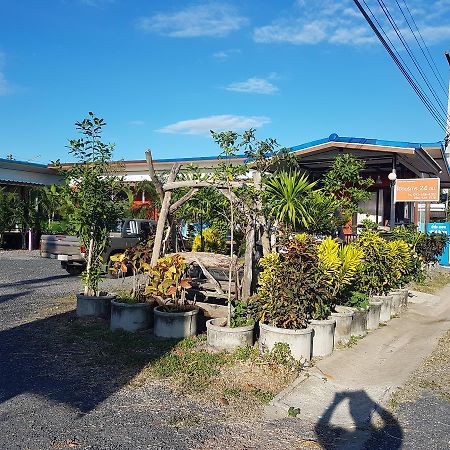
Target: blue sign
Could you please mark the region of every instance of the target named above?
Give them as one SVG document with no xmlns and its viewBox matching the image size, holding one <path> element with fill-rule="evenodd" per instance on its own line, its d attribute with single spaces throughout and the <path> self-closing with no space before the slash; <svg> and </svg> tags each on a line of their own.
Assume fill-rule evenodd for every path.
<svg viewBox="0 0 450 450">
<path fill-rule="evenodd" d="M 428 234 L 435 233 L 443 233 L 450 236 L 450 222 L 445 222 L 443 223 L 429 223 L 427 229 Z M 450 265 L 450 245 L 448 241 L 442 255 L 442 256 L 438 258 L 439 264 L 447 266 Z"/>
</svg>

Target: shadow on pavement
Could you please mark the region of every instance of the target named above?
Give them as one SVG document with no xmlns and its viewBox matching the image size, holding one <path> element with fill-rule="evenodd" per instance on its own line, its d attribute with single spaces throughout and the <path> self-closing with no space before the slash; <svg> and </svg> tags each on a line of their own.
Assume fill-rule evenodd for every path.
<svg viewBox="0 0 450 450">
<path fill-rule="evenodd" d="M 150 362 L 159 358 L 176 345 L 177 341 L 152 341 L 148 332 L 132 334 L 116 332 L 110 333 L 107 322 L 91 321 L 82 321 L 71 311 L 22 325 L 0 332 L 0 404 L 23 393 L 37 394 L 53 401 L 64 403 L 84 413 L 90 411 L 126 384 L 134 377 Z"/>
<path fill-rule="evenodd" d="M 322 447 L 327 450 L 334 449 L 366 448 L 371 449 L 396 450 L 402 448 L 403 432 L 399 423 L 392 414 L 370 398 L 364 390 L 359 391 L 347 391 L 336 393 L 334 399 L 315 426 L 315 432 Z M 339 405 L 348 399 L 348 410 L 355 425 L 346 427 L 331 424 L 332 417 Z"/>
<path fill-rule="evenodd" d="M 42 278 L 31 278 L 26 280 L 22 280 L 9 283 L 0 284 L 0 288 L 4 288 L 18 286 L 28 285 L 32 287 L 36 285 L 43 284 L 48 282 L 65 278 L 71 278 L 73 277 L 66 273 L 65 274 L 57 275 L 50 276 Z"/>
<path fill-rule="evenodd" d="M 9 301 L 28 295 L 32 291 L 22 291 L 22 292 L 0 295 L 0 304 Z M 1 342 L 0 344 L 0 349 L 1 347 Z"/>
</svg>

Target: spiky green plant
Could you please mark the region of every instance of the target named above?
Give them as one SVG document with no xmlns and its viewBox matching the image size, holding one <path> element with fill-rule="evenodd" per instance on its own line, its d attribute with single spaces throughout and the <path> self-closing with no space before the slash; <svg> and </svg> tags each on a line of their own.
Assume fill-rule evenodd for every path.
<svg viewBox="0 0 450 450">
<path fill-rule="evenodd" d="M 274 220 L 286 226 L 287 228 L 294 229 L 298 226 L 307 227 L 310 220 L 309 214 L 302 201 L 304 196 L 315 186 L 316 182 L 309 182 L 307 175 L 297 171 L 291 171 L 289 172 L 279 172 L 270 177 L 264 184 L 265 190 L 265 198 L 268 205 L 269 215 Z"/>
</svg>

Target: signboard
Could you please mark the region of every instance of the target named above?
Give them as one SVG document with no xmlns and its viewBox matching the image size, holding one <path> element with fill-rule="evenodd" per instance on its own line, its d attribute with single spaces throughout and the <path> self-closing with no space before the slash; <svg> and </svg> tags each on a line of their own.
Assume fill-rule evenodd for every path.
<svg viewBox="0 0 450 450">
<path fill-rule="evenodd" d="M 440 178 L 419 178 L 417 179 L 397 179 L 395 184 L 394 195 L 394 202 L 440 202 Z"/>
<path fill-rule="evenodd" d="M 442 233 L 450 236 L 450 222 L 445 222 L 443 223 L 429 223 L 427 229 L 428 233 Z M 447 241 L 443 254 L 438 259 L 441 265 L 450 266 L 450 243 Z"/>
</svg>

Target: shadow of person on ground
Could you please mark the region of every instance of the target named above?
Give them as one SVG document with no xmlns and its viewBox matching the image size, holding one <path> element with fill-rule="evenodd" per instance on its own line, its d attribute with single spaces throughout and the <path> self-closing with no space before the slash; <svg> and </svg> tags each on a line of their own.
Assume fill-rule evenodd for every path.
<svg viewBox="0 0 450 450">
<path fill-rule="evenodd" d="M 146 365 L 167 353 L 177 344 L 177 340 L 159 341 L 151 338 L 149 331 L 138 333 L 110 332 L 108 324 L 103 321 L 78 319 L 72 311 L 28 323 L 0 332 L 0 404 L 21 394 L 28 393 L 40 395 L 50 400 L 69 405 L 82 413 L 88 412 L 124 386 L 142 370 Z"/>
<path fill-rule="evenodd" d="M 322 447 L 327 450 L 332 449 L 352 449 L 363 448 L 385 450 L 396 450 L 401 448 L 403 440 L 403 432 L 399 423 L 392 414 L 370 398 L 364 390 L 348 391 L 336 393 L 334 399 L 315 426 L 315 432 Z M 332 424 L 332 416 L 339 405 L 347 399 L 349 412 L 354 424 L 345 426 Z"/>
</svg>

